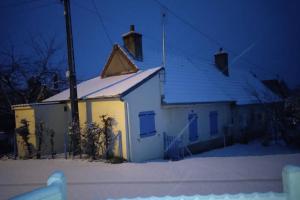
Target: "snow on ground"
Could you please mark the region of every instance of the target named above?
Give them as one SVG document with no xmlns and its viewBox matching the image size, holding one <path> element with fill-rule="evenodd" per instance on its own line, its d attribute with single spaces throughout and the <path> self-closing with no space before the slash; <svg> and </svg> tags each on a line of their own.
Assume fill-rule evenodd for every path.
<svg viewBox="0 0 300 200">
<path fill-rule="evenodd" d="M 162 196 L 169 195 L 176 196 L 181 195 L 237 193 L 264 192 L 272 191 L 277 192 L 282 192 L 281 175 L 282 168 L 287 164 L 291 164 L 300 166 L 300 154 L 294 154 L 259 156 L 213 157 L 202 157 L 213 153 L 214 156 L 237 152 L 242 152 L 250 150 L 250 147 L 255 148 L 261 148 L 251 143 L 251 145 L 237 145 L 226 148 L 213 151 L 195 156 L 177 162 L 159 160 L 143 163 L 135 163 L 111 164 L 100 162 L 89 162 L 85 160 L 67 160 L 61 159 L 47 160 L 10 160 L 0 161 L 0 199 L 6 199 L 13 196 L 45 185 L 48 176 L 55 170 L 63 170 L 67 178 L 69 199 L 99 199 L 146 196 Z"/>
<path fill-rule="evenodd" d="M 254 140 L 256 141 L 252 141 L 247 144 L 235 144 L 235 145 L 209 151 L 197 155 L 195 156 L 204 157 L 218 157 L 239 156 L 253 156 L 266 155 L 283 154 L 287 154 L 300 153 L 300 149 L 295 147 L 287 147 L 285 143 L 282 141 L 278 141 L 277 143 L 273 142 L 268 146 L 263 146 L 259 140 Z"/>
</svg>

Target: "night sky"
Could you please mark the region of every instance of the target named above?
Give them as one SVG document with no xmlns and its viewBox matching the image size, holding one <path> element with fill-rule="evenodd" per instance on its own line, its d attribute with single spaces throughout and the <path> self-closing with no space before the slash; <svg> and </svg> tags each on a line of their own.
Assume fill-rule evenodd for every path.
<svg viewBox="0 0 300 200">
<path fill-rule="evenodd" d="M 135 24 L 136 31 L 143 34 L 143 46 L 161 52 L 161 13 L 166 11 L 166 30 L 167 54 L 170 53 L 200 59 L 206 62 L 213 62 L 213 54 L 221 47 L 229 53 L 230 67 L 240 67 L 248 69 L 255 73 L 260 79 L 280 78 L 285 80 L 291 88 L 300 84 L 300 68 L 299 64 L 300 56 L 300 19 L 299 15 L 300 1 L 294 0 L 205 0 L 158 0 L 169 9 L 163 8 L 154 0 L 95 0 L 96 8 L 92 0 L 71 0 L 72 19 L 77 77 L 80 80 L 85 80 L 99 75 L 112 48 L 113 43 L 122 43 L 121 34 L 128 32 L 130 24 Z M 11 41 L 19 48 L 21 53 L 28 51 L 24 48 L 24 44 L 31 36 L 40 35 L 47 37 L 55 36 L 66 47 L 65 24 L 62 5 L 59 0 L 0 0 L 0 48 L 6 48 Z M 102 26 L 101 17 L 106 29 Z M 94 9 L 98 8 L 98 14 Z M 66 55 L 66 51 L 62 56 Z"/>
</svg>

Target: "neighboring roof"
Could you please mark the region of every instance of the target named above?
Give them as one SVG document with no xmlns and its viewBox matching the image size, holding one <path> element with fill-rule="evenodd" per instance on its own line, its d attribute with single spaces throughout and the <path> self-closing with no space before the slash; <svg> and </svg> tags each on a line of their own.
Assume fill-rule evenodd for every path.
<svg viewBox="0 0 300 200">
<path fill-rule="evenodd" d="M 272 79 L 270 80 L 264 80 L 262 81 L 264 85 L 268 88 L 273 92 L 279 96 L 283 98 L 285 98 L 289 96 L 289 90 L 287 86 L 283 80 Z"/>
<path fill-rule="evenodd" d="M 100 76 L 94 78 L 80 83 L 77 86 L 78 99 L 101 98 L 119 97 L 127 93 L 138 85 L 142 82 L 148 79 L 158 73 L 163 67 L 157 67 L 145 70 L 139 70 L 138 72 L 130 74 L 109 77 L 105 78 L 101 78 Z M 69 100 L 70 91 L 68 89 L 47 99 L 43 102 L 62 101 Z"/>
<path fill-rule="evenodd" d="M 248 71 L 244 69 L 233 68 L 229 66 L 229 76 L 226 76 L 221 72 L 212 64 L 207 63 L 194 59 L 190 59 L 177 55 L 167 54 L 165 71 L 166 75 L 165 90 L 165 97 L 164 102 L 167 104 L 178 104 L 191 103 L 235 101 L 238 105 L 259 103 L 266 102 L 271 102 L 280 100 L 277 96 L 264 86 L 261 81 Z M 161 64 L 162 57 L 160 52 L 150 51 L 144 51 L 143 61 L 137 61 L 132 58 L 125 48 L 119 46 L 135 65 L 142 69 L 147 69 Z"/>
</svg>

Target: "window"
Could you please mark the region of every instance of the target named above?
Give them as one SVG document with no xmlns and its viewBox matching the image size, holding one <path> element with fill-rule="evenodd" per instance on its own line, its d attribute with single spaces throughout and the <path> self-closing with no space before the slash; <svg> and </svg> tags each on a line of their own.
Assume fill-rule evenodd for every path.
<svg viewBox="0 0 300 200">
<path fill-rule="evenodd" d="M 218 134 L 218 112 L 216 111 L 212 111 L 209 116 L 210 118 L 210 135 L 214 135 Z"/>
<path fill-rule="evenodd" d="M 155 135 L 156 131 L 155 126 L 155 115 L 154 111 L 144 111 L 146 112 L 141 112 L 139 113 L 140 127 L 140 136 L 142 137 L 146 137 Z"/>
<path fill-rule="evenodd" d="M 196 141 L 198 138 L 198 125 L 197 120 L 198 118 L 196 113 L 190 113 L 188 117 L 189 123 L 189 140 L 192 141 Z"/>
</svg>

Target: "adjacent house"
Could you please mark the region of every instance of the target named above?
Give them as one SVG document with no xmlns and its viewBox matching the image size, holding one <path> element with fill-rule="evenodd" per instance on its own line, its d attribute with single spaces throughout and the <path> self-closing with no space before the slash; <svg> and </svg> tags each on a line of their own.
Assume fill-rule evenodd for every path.
<svg viewBox="0 0 300 200">
<path fill-rule="evenodd" d="M 190 59 L 180 56 L 167 54 L 165 67 L 162 66 L 161 53 L 143 49 L 142 35 L 134 30 L 132 25 L 130 31 L 122 36 L 124 45 L 115 44 L 101 73 L 94 78 L 77 84 L 78 94 L 80 122 L 82 126 L 86 122 L 100 122 L 99 116 L 105 114 L 116 120 L 112 131 L 119 136 L 114 149 L 115 154 L 133 162 L 139 162 L 163 157 L 173 145 L 183 145 L 186 151 L 196 152 L 226 144 L 229 137 L 237 139 L 243 137 L 243 134 L 256 133 L 258 134 L 263 131 L 266 118 L 266 114 L 262 108 L 268 102 L 279 101 L 278 97 L 269 90 L 254 76 L 244 69 L 230 68 L 228 64 L 228 54 L 221 49 L 214 56 L 215 64 L 204 63 L 196 59 Z M 14 106 L 17 127 L 20 126 L 20 120 L 26 118 L 30 122 L 31 144 L 36 145 L 35 124 L 41 120 L 55 131 L 55 148 L 57 152 L 64 152 L 64 137 L 71 119 L 69 90 L 66 90 L 45 100 L 41 103 Z M 19 143 L 19 154 L 24 151 Z M 169 137 L 173 137 L 173 142 L 167 141 Z"/>
<path fill-rule="evenodd" d="M 290 94 L 289 94 L 290 92 L 288 87 L 284 81 L 285 80 L 271 79 L 269 80 L 264 80 L 262 81 L 264 85 L 274 93 L 283 99 L 287 98 Z"/>
</svg>

